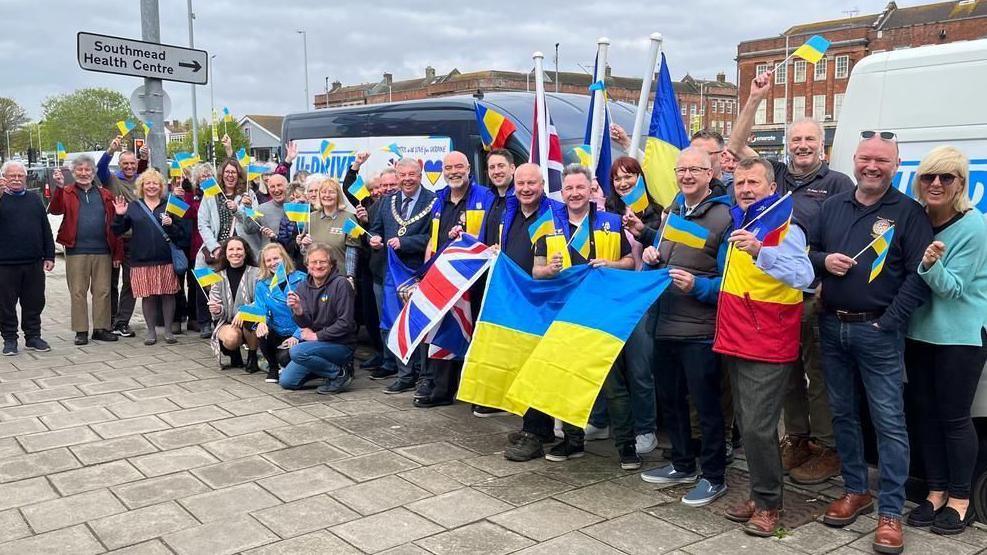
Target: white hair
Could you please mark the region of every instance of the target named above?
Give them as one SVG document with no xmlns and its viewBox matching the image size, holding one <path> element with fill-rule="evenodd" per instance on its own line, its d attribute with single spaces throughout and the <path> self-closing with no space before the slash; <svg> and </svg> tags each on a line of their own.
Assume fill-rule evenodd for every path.
<svg viewBox="0 0 987 555">
<path fill-rule="evenodd" d="M 71 168 L 73 171 L 84 165 L 88 165 L 90 168 L 95 169 L 96 165 L 95 161 L 90 155 L 83 154 L 74 158 L 71 162 Z"/>
<path fill-rule="evenodd" d="M 394 168 L 396 169 L 403 166 L 413 166 L 420 174 L 422 169 L 418 160 L 413 158 L 402 158 L 396 162 L 395 161 Z"/>
<path fill-rule="evenodd" d="M 5 162 L 0 167 L 0 175 L 6 175 L 9 169 L 15 166 L 18 166 L 27 173 L 27 167 L 21 161 L 13 160 L 9 160 Z"/>
<path fill-rule="evenodd" d="M 207 172 L 214 177 L 216 176 L 216 171 L 213 165 L 207 161 L 194 166 L 190 173 L 190 178 L 193 183 L 197 184 L 202 180 L 202 176 Z"/>
<path fill-rule="evenodd" d="M 305 178 L 304 182 L 304 190 L 308 191 L 310 187 L 315 186 L 319 186 L 329 178 L 329 176 L 322 174 L 310 174 Z"/>
</svg>

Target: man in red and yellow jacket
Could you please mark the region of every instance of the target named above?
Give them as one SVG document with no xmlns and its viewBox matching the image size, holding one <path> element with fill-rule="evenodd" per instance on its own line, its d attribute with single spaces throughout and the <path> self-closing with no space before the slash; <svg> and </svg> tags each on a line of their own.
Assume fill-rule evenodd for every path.
<svg viewBox="0 0 987 555">
<path fill-rule="evenodd" d="M 778 200 L 772 164 L 759 158 L 748 158 L 739 163 L 733 176 L 737 205 L 732 210 L 734 225 L 718 302 L 714 351 L 722 355 L 729 372 L 749 466 L 751 481 L 750 499 L 727 511 L 727 518 L 746 523 L 745 531 L 753 535 L 769 537 L 777 531 L 782 503 L 783 477 L 777 432 L 786 385 L 799 355 L 803 294 L 801 290 L 812 283 L 814 275 L 806 250 L 806 234 L 800 226 L 789 218 L 767 237 L 755 231 L 760 225 L 748 225 L 759 215 L 765 215 Z"/>
</svg>

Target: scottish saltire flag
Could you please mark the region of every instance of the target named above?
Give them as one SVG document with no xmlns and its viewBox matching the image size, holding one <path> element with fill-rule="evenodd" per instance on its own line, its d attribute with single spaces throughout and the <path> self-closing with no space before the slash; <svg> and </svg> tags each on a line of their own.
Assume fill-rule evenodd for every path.
<svg viewBox="0 0 987 555">
<path fill-rule="evenodd" d="M 128 119 L 116 122 L 116 127 L 119 131 L 121 135 L 127 135 L 136 128 L 136 124 L 133 120 Z"/>
<path fill-rule="evenodd" d="M 355 198 L 359 201 L 361 201 L 372 194 L 367 187 L 365 182 L 362 177 L 358 175 L 355 181 L 348 187 L 347 191 Z"/>
<path fill-rule="evenodd" d="M 569 245 L 572 250 L 578 253 L 584 258 L 588 260 L 590 255 L 590 229 L 589 216 L 587 215 L 580 224 L 577 229 L 573 234 L 570 240 Z"/>
<path fill-rule="evenodd" d="M 335 148 L 335 144 L 327 140 L 322 140 L 320 147 L 320 154 L 323 161 L 328 159 Z"/>
<path fill-rule="evenodd" d="M 189 208 L 189 204 L 182 199 L 173 194 L 169 196 L 165 211 L 171 213 L 179 217 L 183 217 Z"/>
<path fill-rule="evenodd" d="M 221 276 L 211 269 L 212 268 L 205 267 L 193 269 L 193 273 L 197 281 L 202 288 L 207 287 L 219 282 L 222 281 Z"/>
<path fill-rule="evenodd" d="M 894 224 L 883 233 L 883 234 L 873 241 L 870 247 L 874 250 L 877 255 L 872 265 L 868 281 L 870 283 L 879 276 L 883 269 L 894 233 Z"/>
<path fill-rule="evenodd" d="M 670 213 L 666 219 L 662 234 L 658 237 L 657 242 L 663 238 L 670 241 L 683 244 L 693 248 L 700 249 L 704 247 L 709 235 L 709 231 L 700 225 L 676 214 Z"/>
<path fill-rule="evenodd" d="M 59 161 L 66 159 L 67 155 L 66 149 L 62 142 L 56 142 L 56 160 Z"/>
<path fill-rule="evenodd" d="M 819 35 L 814 35 L 807 40 L 804 44 L 794 51 L 793 55 L 801 58 L 811 63 L 816 64 L 824 55 L 830 45 L 830 41 Z"/>
<path fill-rule="evenodd" d="M 475 114 L 481 140 L 486 150 L 503 148 L 511 134 L 517 130 L 515 124 L 497 111 L 475 102 Z"/>
<path fill-rule="evenodd" d="M 682 121 L 664 53 L 661 57 L 661 65 L 656 84 L 652 115 L 642 165 L 647 186 L 654 200 L 663 206 L 669 206 L 679 191 L 674 170 L 675 164 L 680 151 L 689 145 L 690 141 Z"/>
<path fill-rule="evenodd" d="M 472 314 L 470 292 L 466 291 L 455 303 L 439 324 L 431 329 L 426 336 L 425 341 L 429 345 L 428 358 L 446 360 L 464 359 L 472 336 L 474 324 Z"/>
<path fill-rule="evenodd" d="M 548 122 L 548 154 L 547 158 L 548 172 L 548 178 L 545 183 L 547 197 L 561 201 L 563 159 L 560 139 L 547 107 L 547 98 L 544 107 L 545 115 L 539 113 L 539 105 L 536 95 L 532 131 L 532 142 L 529 161 L 539 165 L 540 155 L 538 142 L 539 126 L 543 124 L 543 120 Z"/>
<path fill-rule="evenodd" d="M 595 110 L 603 110 L 604 123 L 600 131 L 599 150 L 595 166 L 594 166 L 591 159 L 588 167 L 594 174 L 604 195 L 609 196 L 611 188 L 610 179 L 610 171 L 612 163 L 612 153 L 610 133 L 610 119 L 607 107 L 608 98 L 603 74 L 599 66 L 599 51 L 594 66 L 594 83 L 589 87 L 590 95 L 590 101 L 584 138 L 584 142 L 588 145 L 592 144 L 594 114 Z M 603 102 L 598 107 L 596 103 L 596 93 L 599 89 L 602 93 Z"/>
<path fill-rule="evenodd" d="M 430 330 L 438 324 L 455 303 L 483 273 L 496 255 L 489 247 L 467 234 L 463 234 L 444 248 L 434 259 L 406 304 L 401 310 L 388 336 L 388 348 L 406 365 L 411 356 Z"/>
<path fill-rule="evenodd" d="M 201 181 L 199 185 L 204 197 L 209 197 L 218 195 L 222 193 L 222 190 L 213 176 Z"/>
<path fill-rule="evenodd" d="M 775 247 L 781 244 L 789 228 L 793 212 L 793 202 L 790 192 L 780 199 L 773 195 L 749 207 L 747 212 L 755 217 L 745 227 L 761 241 L 763 247 Z"/>
<path fill-rule="evenodd" d="M 237 314 L 242 322 L 264 323 L 266 320 L 266 311 L 262 308 L 253 304 L 245 304 L 240 307 Z"/>
<path fill-rule="evenodd" d="M 643 176 L 640 175 L 634 187 L 629 193 L 621 197 L 626 206 L 636 213 L 641 213 L 647 208 L 649 201 L 647 196 L 646 187 Z"/>
<path fill-rule="evenodd" d="M 271 281 L 268 288 L 273 292 L 281 283 L 288 285 L 288 278 L 284 262 L 282 261 L 277 266 L 271 278 Z"/>
<path fill-rule="evenodd" d="M 310 207 L 308 203 L 284 203 L 283 206 L 284 214 L 290 221 L 298 223 L 299 222 L 307 222 L 310 216 Z"/>
<path fill-rule="evenodd" d="M 398 294 L 398 290 L 413 282 L 416 274 L 414 270 L 408 268 L 400 259 L 394 250 L 387 246 L 387 262 L 388 266 L 383 285 L 383 297 L 381 301 L 380 328 L 384 330 L 391 330 L 402 308 L 402 303 Z"/>
</svg>

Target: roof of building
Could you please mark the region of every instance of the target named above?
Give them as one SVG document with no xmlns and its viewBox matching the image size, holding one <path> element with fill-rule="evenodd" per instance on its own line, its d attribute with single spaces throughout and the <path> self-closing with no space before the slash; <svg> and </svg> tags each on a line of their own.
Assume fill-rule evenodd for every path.
<svg viewBox="0 0 987 555">
<path fill-rule="evenodd" d="M 245 115 L 244 118 L 249 119 L 256 124 L 275 137 L 280 139 L 282 130 L 283 116 L 263 115 Z"/>
</svg>

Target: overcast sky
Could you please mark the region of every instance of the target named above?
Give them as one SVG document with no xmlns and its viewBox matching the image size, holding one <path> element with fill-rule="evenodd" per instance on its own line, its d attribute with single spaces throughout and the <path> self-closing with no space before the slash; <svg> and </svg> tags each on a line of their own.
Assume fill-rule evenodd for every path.
<svg viewBox="0 0 987 555">
<path fill-rule="evenodd" d="M 560 42 L 560 70 L 580 71 L 579 64 L 591 67 L 598 36 L 611 38 L 610 62 L 616 75 L 637 76 L 642 73 L 650 33 L 661 32 L 673 79 L 688 73 L 707 79 L 722 71 L 735 81 L 735 56 L 738 41 L 777 35 L 793 24 L 844 17 L 843 11 L 857 9 L 863 14 L 880 12 L 886 0 L 846 0 L 795 2 L 788 0 L 693 0 L 689 2 L 658 0 L 576 2 L 550 0 L 489 2 L 496 10 L 481 9 L 482 2 L 419 0 L 192 0 L 195 13 L 195 47 L 216 55 L 214 69 L 216 111 L 227 105 L 234 114 L 284 114 L 305 109 L 302 37 L 295 30 L 307 30 L 310 90 L 313 94 L 325 88 L 325 78 L 347 84 L 379 81 L 383 72 L 392 72 L 396 81 L 423 75 L 426 64 L 443 74 L 457 67 L 462 72 L 486 69 L 528 71 L 533 50 L 544 50 L 546 68 L 553 69 L 553 43 Z M 0 96 L 13 97 L 37 120 L 44 97 L 93 86 L 110 87 L 128 96 L 143 80 L 80 70 L 76 60 L 76 32 L 85 31 L 140 39 L 140 0 L 0 0 Z M 187 0 L 160 0 L 161 42 L 188 46 Z M 185 119 L 192 114 L 190 85 L 166 82 L 165 88 L 174 105 L 169 119 Z M 199 117 L 207 117 L 210 100 L 209 86 L 198 87 Z"/>
</svg>

